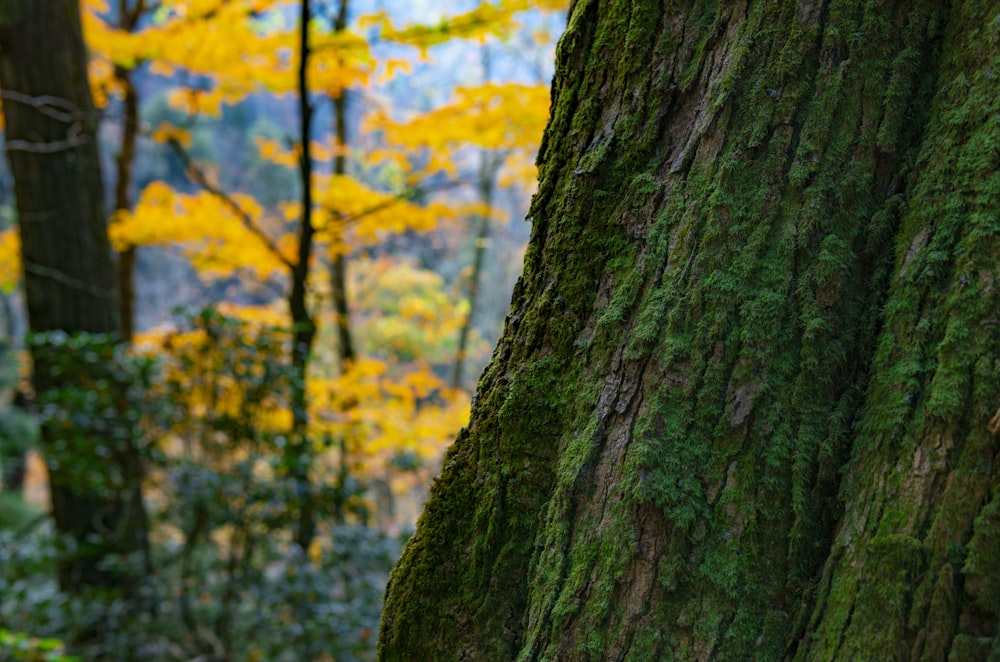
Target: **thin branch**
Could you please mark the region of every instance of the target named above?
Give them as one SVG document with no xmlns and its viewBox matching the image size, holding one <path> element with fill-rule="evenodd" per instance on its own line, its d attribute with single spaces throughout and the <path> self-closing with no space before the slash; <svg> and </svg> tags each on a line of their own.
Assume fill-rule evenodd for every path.
<svg viewBox="0 0 1000 662">
<path fill-rule="evenodd" d="M 347 224 L 357 222 L 368 216 L 377 213 L 402 202 L 406 202 L 419 195 L 451 189 L 468 184 L 466 180 L 460 178 L 449 180 L 440 185 L 416 186 L 403 191 L 389 199 L 385 200 L 355 214 L 349 216 L 345 216 L 337 210 L 328 206 L 324 207 L 342 223 Z"/>
<path fill-rule="evenodd" d="M 138 24 L 139 19 L 146 10 L 146 4 L 145 0 L 137 0 L 133 6 L 129 6 L 128 0 L 120 0 L 120 22 L 122 29 L 132 33 Z"/>
<path fill-rule="evenodd" d="M 182 145 L 175 138 L 168 138 L 167 143 L 182 162 L 189 177 L 203 189 L 217 198 L 237 216 L 246 229 L 259 239 L 278 260 L 289 269 L 294 269 L 295 265 L 281 253 L 270 236 L 263 229 L 258 226 L 250 215 L 224 191 L 210 182 L 204 172 L 198 168 Z"/>
</svg>

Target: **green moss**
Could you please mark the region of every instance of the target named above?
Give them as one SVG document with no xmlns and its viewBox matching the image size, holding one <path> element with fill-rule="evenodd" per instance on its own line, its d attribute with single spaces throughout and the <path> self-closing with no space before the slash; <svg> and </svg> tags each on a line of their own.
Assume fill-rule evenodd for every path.
<svg viewBox="0 0 1000 662">
<path fill-rule="evenodd" d="M 965 590 L 975 603 L 981 613 L 1000 616 L 1000 490 L 995 490 L 992 499 L 975 520 L 972 537 L 968 545 L 968 554 L 961 570 L 965 576 Z"/>
<path fill-rule="evenodd" d="M 878 531 L 864 562 L 836 565 L 832 581 L 844 587 L 861 586 L 853 595 L 838 596 L 836 610 L 828 600 L 820 631 L 825 645 L 812 648 L 813 655 L 891 655 L 911 637 L 915 637 L 925 659 L 943 659 L 955 627 L 969 627 L 954 589 L 954 566 L 964 556 L 970 525 L 984 500 L 989 470 L 983 467 L 982 452 L 990 444 L 976 422 L 989 418 L 996 396 L 995 366 L 981 357 L 997 355 L 997 339 L 980 324 L 999 304 L 995 289 L 981 287 L 983 273 L 995 272 L 997 224 L 982 213 L 997 196 L 996 158 L 989 164 L 983 158 L 984 141 L 997 138 L 995 83 L 969 83 L 1000 64 L 992 44 L 1000 43 L 1000 24 L 970 43 L 972 28 L 983 21 L 970 19 L 977 3 L 964 3 L 953 10 L 935 101 L 906 207 L 902 210 L 894 281 L 885 310 L 885 329 L 875 359 L 875 375 L 859 430 L 857 458 L 844 492 L 858 495 L 855 507 L 879 516 L 865 528 Z M 934 38 L 942 20 L 932 12 L 916 11 L 905 31 L 908 40 Z M 951 648 L 953 659 L 982 659 L 974 639 L 958 633 Z M 915 68 L 933 71 L 904 51 L 894 64 L 897 72 Z M 890 135 L 905 123 L 889 116 L 880 133 Z M 935 81 L 926 75 L 912 77 L 916 90 L 929 89 Z M 877 615 L 884 627 L 874 634 L 866 623 Z M 845 536 L 865 535 L 853 527 L 845 527 Z M 854 618 L 845 621 L 842 610 L 853 610 Z M 984 510 L 976 524 L 990 520 Z"/>
<path fill-rule="evenodd" d="M 825 3 L 815 16 L 804 5 L 752 3 L 748 17 L 716 2 L 694 3 L 678 28 L 656 3 L 580 2 L 561 46 L 552 120 L 540 158 L 542 181 L 532 207 L 532 243 L 499 360 L 487 374 L 469 436 L 461 440 L 429 508 L 457 520 L 434 534 L 462 553 L 428 555 L 429 562 L 460 568 L 460 594 L 445 600 L 473 640 L 490 640 L 496 657 L 598 659 L 627 639 L 631 658 L 689 659 L 711 647 L 720 658 L 889 659 L 899 656 L 921 614 L 941 623 L 959 602 L 942 564 L 970 539 L 968 517 L 986 498 L 981 489 L 988 439 L 947 424 L 988 419 L 996 402 L 995 345 L 979 322 L 1000 307 L 991 277 L 997 267 L 995 202 L 999 194 L 995 84 L 974 74 L 954 77 L 942 117 L 928 125 L 942 27 L 948 8 L 930 0 L 908 4 L 902 29 L 890 7 L 860 0 Z M 618 601 L 635 548 L 637 511 L 664 530 L 655 598 L 640 619 L 628 622 Z M 642 407 L 604 510 L 591 502 L 595 476 L 612 453 L 607 426 L 617 402 L 602 395 L 617 379 L 640 381 Z M 956 470 L 943 501 L 957 521 L 936 515 L 922 520 L 913 487 L 915 454 L 931 438 L 951 444 L 940 462 Z M 983 609 L 994 610 L 991 523 L 987 517 L 977 527 L 964 567 Z M 691 124 L 687 152 L 673 144 L 671 119 L 647 99 L 684 105 L 687 94 L 702 94 L 709 111 Z M 472 515 L 437 502 L 441 497 L 476 505 Z M 840 515 L 844 494 L 869 504 Z M 630 56 L 592 68 L 613 47 Z M 648 62 L 664 62 L 662 75 L 639 75 Z M 837 521 L 857 539 L 832 541 Z M 785 644 L 807 630 L 811 635 L 789 653 Z M 429 518 L 417 538 L 436 528 Z"/>
<path fill-rule="evenodd" d="M 994 662 L 1000 658 L 1000 654 L 994 637 L 977 636 L 965 634 L 959 634 L 952 644 L 950 654 L 947 658 L 948 662 L 974 662 L 982 660 L 989 662 Z"/>
</svg>

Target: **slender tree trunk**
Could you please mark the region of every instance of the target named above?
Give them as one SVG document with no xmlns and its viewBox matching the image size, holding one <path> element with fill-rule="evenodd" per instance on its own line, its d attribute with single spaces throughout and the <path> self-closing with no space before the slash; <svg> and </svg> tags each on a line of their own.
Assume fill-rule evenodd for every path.
<svg viewBox="0 0 1000 662">
<path fill-rule="evenodd" d="M 350 317 L 349 302 L 346 283 L 346 257 L 339 253 L 332 256 L 330 271 L 330 275 L 333 297 L 333 308 L 336 318 L 339 366 L 341 371 L 345 371 L 356 356 L 350 324 Z"/>
<path fill-rule="evenodd" d="M 472 329 L 475 311 L 478 303 L 480 283 L 490 231 L 490 219 L 487 213 L 475 219 L 476 229 L 474 235 L 473 262 L 468 284 L 469 309 L 459 333 L 455 359 L 452 372 L 451 388 L 461 388 L 464 377 L 464 369 L 467 357 L 469 339 Z M 488 152 L 480 149 L 480 161 L 477 185 L 480 202 L 488 209 L 492 206 L 496 169 L 496 163 L 490 159 Z M 487 44 L 483 44 L 481 50 L 481 62 L 483 74 L 483 84 L 489 84 L 491 77 L 491 53 Z"/>
<path fill-rule="evenodd" d="M 131 207 L 132 172 L 135 155 L 138 130 L 138 98 L 131 79 L 131 72 L 119 66 L 116 70 L 116 77 L 124 89 L 123 110 L 123 133 L 119 152 L 116 160 L 115 211 L 129 211 Z M 130 343 L 134 335 L 135 299 L 134 275 L 137 256 L 137 246 L 129 245 L 118 253 L 117 271 L 122 339 Z"/>
<path fill-rule="evenodd" d="M 0 380 L 0 389 L 9 389 L 13 391 L 12 405 L 15 409 L 15 416 L 27 415 L 27 399 L 18 384 L 15 357 L 12 350 L 14 334 L 13 309 L 8 295 L 0 291 L 0 371 L 11 370 L 9 382 L 5 377 Z M 22 495 L 26 475 L 27 463 L 27 449 L 21 444 L 4 447 L 0 456 L 2 491 Z"/>
<path fill-rule="evenodd" d="M 2 471 L 1 479 L 3 491 L 23 496 L 25 481 L 27 474 L 27 467 L 28 457 L 27 448 L 21 445 L 10 448 L 4 448 L 0 460 Z M 23 391 L 15 385 L 14 396 L 11 403 L 14 409 L 14 416 L 29 416 L 29 403 Z M 7 348 L 0 346 L 0 359 L 6 361 L 7 357 L 1 352 Z"/>
<path fill-rule="evenodd" d="M 139 127 L 139 96 L 132 79 L 132 70 L 116 64 L 115 76 L 123 88 L 122 138 L 116 160 L 116 171 L 114 189 L 114 211 L 130 211 L 132 207 L 133 176 Z M 135 274 L 138 246 L 129 245 L 117 254 L 116 277 L 118 291 L 120 326 L 120 337 L 123 342 L 132 343 L 135 331 Z M 129 0 L 119 0 L 118 8 L 120 28 L 127 32 L 133 32 L 146 8 L 144 0 L 136 0 L 130 5 Z M 148 537 L 142 539 L 143 567 L 147 577 L 153 577 L 153 562 Z M 142 509 L 139 522 L 143 531 L 149 531 L 149 523 L 146 511 Z M 135 479 L 141 484 L 142 478 L 141 472 Z"/>
<path fill-rule="evenodd" d="M 458 388 L 462 386 L 470 336 L 472 331 L 475 311 L 478 303 L 481 280 L 490 231 L 490 219 L 487 214 L 475 218 L 476 230 L 474 235 L 473 262 L 468 284 L 469 310 L 459 331 L 456 353 L 451 379 L 451 388 Z M 480 202 L 488 208 L 492 206 L 496 166 L 484 149 L 480 155 L 481 160 L 477 181 Z"/>
<path fill-rule="evenodd" d="M 1000 9 L 995 2 L 922 0 L 713 3 L 640 0 L 577 0 L 560 44 L 550 123 L 539 154 L 540 186 L 531 208 L 532 236 L 503 336 L 480 384 L 470 424 L 451 448 L 420 522 L 390 580 L 379 640 L 382 659 L 714 660 L 987 659 L 1000 653 L 1000 454 L 1000 331 L 1000 220 L 1000 96 L 997 91 Z"/>
<path fill-rule="evenodd" d="M 334 313 L 336 317 L 338 344 L 339 369 L 344 372 L 355 357 L 354 343 L 351 332 L 349 302 L 346 284 L 346 257 L 343 253 L 340 240 L 333 243 L 333 253 L 331 259 L 330 278 Z M 334 134 L 336 142 L 336 151 L 333 164 L 333 175 L 338 176 L 346 174 L 347 119 L 347 105 L 346 90 L 342 90 L 339 95 L 333 98 L 334 116 Z M 349 8 L 348 0 L 341 0 L 333 28 L 337 33 L 346 30 Z"/>
<path fill-rule="evenodd" d="M 292 397 L 293 428 L 290 455 L 290 468 L 298 491 L 299 509 L 295 540 L 303 549 L 307 549 L 315 533 L 315 497 L 309 473 L 312 455 L 307 435 L 308 409 L 306 397 L 306 383 L 309 359 L 316 330 L 315 323 L 308 309 L 307 296 L 307 284 L 315 230 L 312 221 L 312 162 L 310 142 L 313 110 L 310 101 L 307 75 L 310 57 L 309 28 L 312 17 L 310 0 L 302 0 L 300 6 L 298 86 L 301 154 L 299 159 L 303 212 L 299 232 L 298 256 L 291 273 L 291 289 L 288 300 L 293 323 L 293 342 L 291 357 L 295 375 Z"/>
<path fill-rule="evenodd" d="M 122 138 L 116 161 L 116 174 L 114 194 L 115 211 L 130 211 L 132 204 L 133 173 L 139 125 L 139 103 L 138 94 L 132 81 L 131 70 L 119 65 L 115 65 L 115 76 L 123 88 Z M 134 337 L 135 309 L 135 287 L 134 278 L 138 248 L 134 245 L 128 245 L 118 254 L 117 273 L 122 339 L 130 343 Z M 126 32 L 134 31 L 145 8 L 145 0 L 138 0 L 130 8 L 128 0 L 118 0 L 119 27 Z"/>
<path fill-rule="evenodd" d="M 77 0 L 53 0 L 42 3 L 8 0 L 0 4 L 0 86 L 3 90 L 7 153 L 14 176 L 30 331 L 52 331 L 120 334 L 114 270 L 107 234 L 102 182 L 96 142 L 96 119 L 87 78 L 86 59 Z M 103 567 L 101 562 L 108 554 L 129 554 L 143 549 L 146 540 L 141 492 L 141 465 L 132 439 L 125 439 L 105 457 L 114 441 L 95 435 L 85 440 L 76 431 L 44 427 L 41 435 L 50 476 L 52 505 L 57 532 L 74 537 L 81 551 L 62 562 L 59 581 L 64 590 L 79 591 L 87 584 L 119 588 L 128 580 L 119 569 Z M 42 398 L 48 391 L 88 380 L 88 357 L 74 355 L 73 343 L 50 343 L 35 346 L 33 383 L 37 395 Z"/>
<path fill-rule="evenodd" d="M 355 347 L 351 330 L 351 322 L 347 281 L 347 258 L 342 249 L 343 236 L 335 236 L 331 243 L 333 247 L 331 258 L 330 275 L 333 308 L 337 333 L 337 346 L 338 368 L 342 374 L 348 370 L 356 357 Z M 333 519 L 337 524 L 344 524 L 346 520 L 348 496 L 348 487 L 351 471 L 352 458 L 347 437 L 342 435 L 334 441 L 339 453 L 339 463 L 336 476 L 334 501 L 332 505 Z M 339 95 L 332 98 L 334 113 L 335 154 L 333 164 L 333 175 L 340 176 L 347 174 L 346 148 L 348 143 L 347 128 L 347 91 L 342 89 Z M 337 33 L 347 29 L 349 0 L 340 0 L 338 10 L 333 27 Z M 345 403 L 345 409 L 353 408 L 355 403 Z"/>
</svg>

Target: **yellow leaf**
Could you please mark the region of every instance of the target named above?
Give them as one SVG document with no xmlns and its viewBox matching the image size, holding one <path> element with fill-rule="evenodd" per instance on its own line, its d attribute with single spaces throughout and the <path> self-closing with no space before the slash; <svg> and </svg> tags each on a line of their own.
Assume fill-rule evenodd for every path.
<svg viewBox="0 0 1000 662">
<path fill-rule="evenodd" d="M 321 563 L 323 550 L 322 545 L 319 538 L 313 538 L 308 548 L 307 554 L 314 567 L 319 567 Z"/>
<path fill-rule="evenodd" d="M 184 129 L 175 126 L 167 122 L 162 122 L 156 129 L 151 132 L 150 138 L 157 142 L 166 143 L 173 140 L 185 147 L 190 147 L 192 143 L 192 138 L 190 132 Z"/>
<path fill-rule="evenodd" d="M 14 227 L 0 232 L 0 291 L 9 293 L 15 289 L 20 281 L 21 273 L 20 236 Z"/>
<path fill-rule="evenodd" d="M 244 221 L 248 221 L 265 234 L 273 224 L 257 201 L 247 194 L 235 194 L 229 197 L 241 209 L 245 219 L 235 213 L 228 203 L 208 192 L 202 191 L 190 194 L 179 193 L 163 182 L 153 182 L 143 190 L 133 211 L 116 213 L 109 228 L 109 236 L 117 250 L 126 245 L 178 245 L 184 248 L 196 269 L 208 275 L 229 275 L 240 269 L 245 269 L 262 279 L 283 271 L 285 267 L 281 258 L 288 260 L 294 255 L 293 248 L 280 238 L 275 242 L 282 253 L 278 254 L 256 233 L 250 230 Z"/>
</svg>

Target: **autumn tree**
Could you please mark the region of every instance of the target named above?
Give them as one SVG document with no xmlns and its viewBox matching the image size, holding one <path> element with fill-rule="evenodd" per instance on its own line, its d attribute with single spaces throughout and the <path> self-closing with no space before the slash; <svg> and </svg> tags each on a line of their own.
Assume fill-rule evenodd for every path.
<svg viewBox="0 0 1000 662">
<path fill-rule="evenodd" d="M 380 636 L 382 659 L 741 660 L 923 659 L 982 660 L 1000 654 L 1000 556 L 998 258 L 1000 254 L 1000 95 L 1000 9 L 987 1 L 716 3 L 578 0 L 560 44 L 549 123 L 538 159 L 541 184 L 531 207 L 532 237 L 503 336 L 481 381 L 470 424 L 453 445 L 415 533 L 391 578 Z"/>
<path fill-rule="evenodd" d="M 104 563 L 109 554 L 128 555 L 145 549 L 145 519 L 141 493 L 141 460 L 131 438 L 119 435 L 114 420 L 98 422 L 89 417 L 108 417 L 107 410 L 89 411 L 85 406 L 88 395 L 75 402 L 73 415 L 59 413 L 72 387 L 104 392 L 90 401 L 112 409 L 115 405 L 103 399 L 118 397 L 113 378 L 105 372 L 120 326 L 113 262 L 107 235 L 104 196 L 96 138 L 96 119 L 89 86 L 77 0 L 32 3 L 13 0 L 0 3 L 0 86 L 3 94 L 7 157 L 14 177 L 25 292 L 30 328 L 37 335 L 33 347 L 33 389 L 46 421 L 41 432 L 49 470 L 53 514 L 57 531 L 71 537 L 78 550 L 66 557 L 59 571 L 62 588 L 75 592 L 88 585 L 119 587 L 128 582 L 121 572 Z"/>
</svg>

